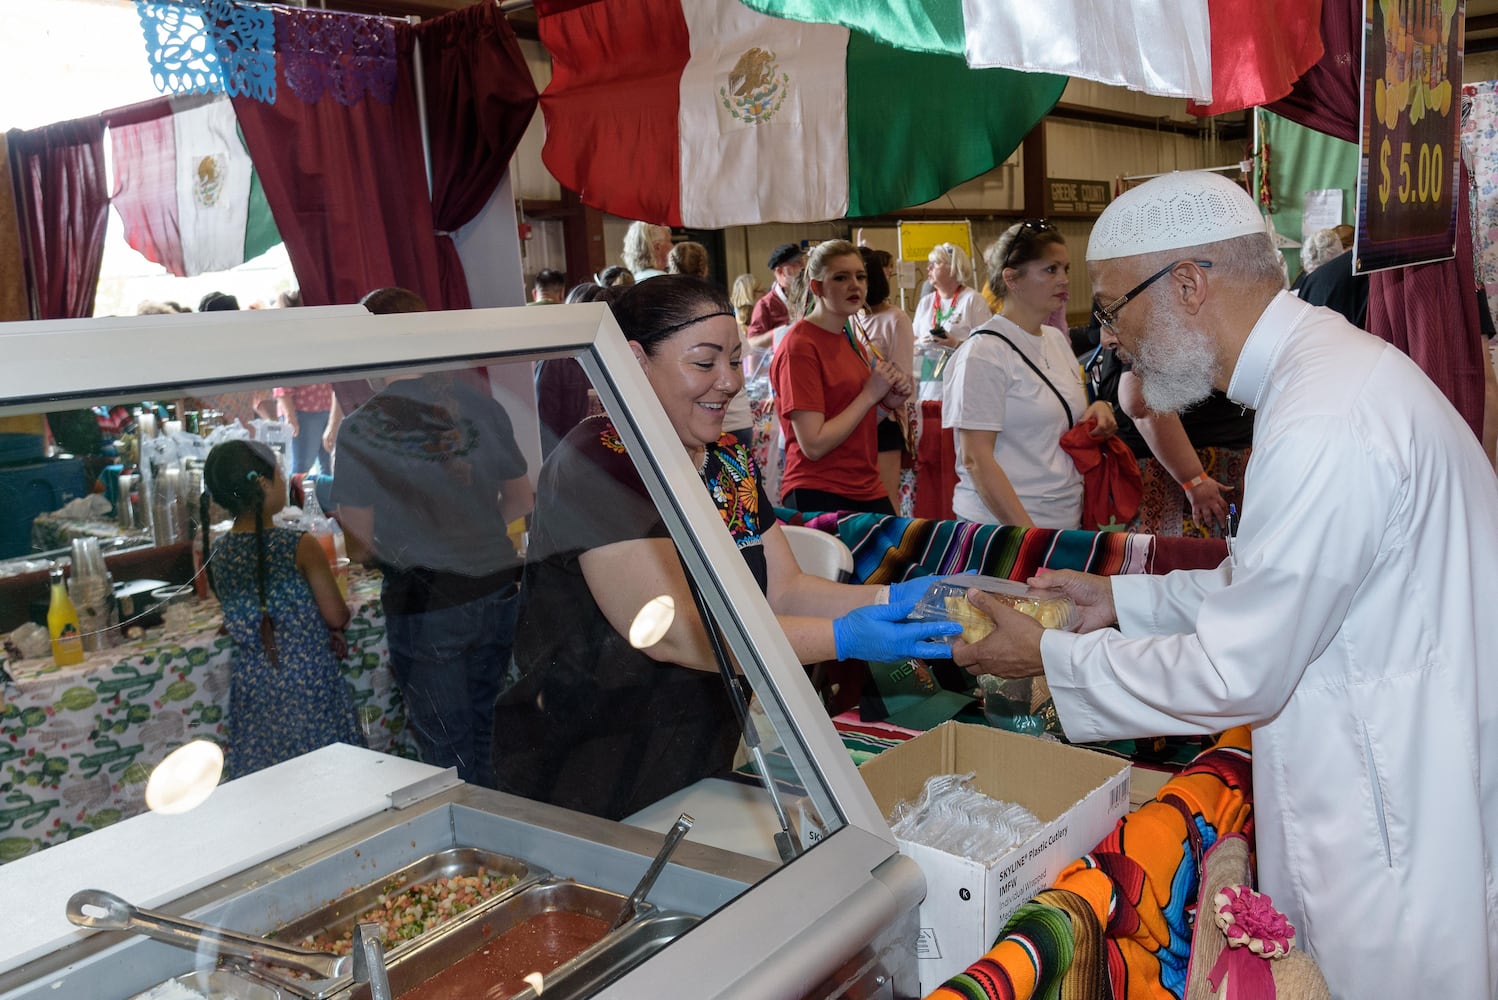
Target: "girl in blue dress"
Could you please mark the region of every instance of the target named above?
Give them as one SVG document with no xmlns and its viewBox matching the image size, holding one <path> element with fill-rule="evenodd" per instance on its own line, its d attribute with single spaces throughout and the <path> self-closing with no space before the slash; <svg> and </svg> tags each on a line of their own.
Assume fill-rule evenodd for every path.
<svg viewBox="0 0 1498 1000">
<path fill-rule="evenodd" d="M 204 464 L 201 518 L 207 547 L 209 497 L 235 517 L 231 531 L 213 546 L 208 563 L 209 580 L 221 603 L 225 627 L 234 643 L 226 772 L 231 779 L 336 742 L 364 745 L 350 690 L 341 677 L 333 648 L 343 649 L 342 632 L 350 617 L 321 546 L 311 534 L 270 525 L 272 516 L 286 505 L 286 482 L 273 453 L 264 443 L 235 440 L 214 447 Z"/>
</svg>

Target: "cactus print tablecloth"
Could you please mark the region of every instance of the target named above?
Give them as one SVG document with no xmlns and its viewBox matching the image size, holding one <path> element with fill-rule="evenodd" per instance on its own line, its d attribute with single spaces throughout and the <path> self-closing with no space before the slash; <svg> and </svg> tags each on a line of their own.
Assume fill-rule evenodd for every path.
<svg viewBox="0 0 1498 1000">
<path fill-rule="evenodd" d="M 57 669 L 49 660 L 23 660 L 6 666 L 11 679 L 0 684 L 0 863 L 8 862 L 144 811 L 144 789 L 149 772 L 172 750 L 192 739 L 207 738 L 225 744 L 234 737 L 228 711 L 232 642 L 220 633 L 217 603 L 205 602 L 194 608 L 190 626 L 171 633 L 152 628 L 143 638 L 92 653 L 81 665 Z M 349 655 L 341 665 L 351 689 L 369 748 L 415 758 L 415 747 L 405 729 L 404 707 L 389 667 L 378 575 L 356 577 L 350 588 Z"/>
</svg>

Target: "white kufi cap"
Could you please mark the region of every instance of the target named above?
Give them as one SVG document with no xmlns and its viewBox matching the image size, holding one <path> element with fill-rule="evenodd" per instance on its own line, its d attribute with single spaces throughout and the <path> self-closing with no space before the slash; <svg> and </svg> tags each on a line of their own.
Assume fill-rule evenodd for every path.
<svg viewBox="0 0 1498 1000">
<path fill-rule="evenodd" d="M 1241 186 L 1216 173 L 1200 171 L 1166 173 L 1122 194 L 1105 209 L 1092 229 L 1085 260 L 1100 261 L 1189 247 L 1265 232 L 1265 223 L 1254 200 Z"/>
</svg>

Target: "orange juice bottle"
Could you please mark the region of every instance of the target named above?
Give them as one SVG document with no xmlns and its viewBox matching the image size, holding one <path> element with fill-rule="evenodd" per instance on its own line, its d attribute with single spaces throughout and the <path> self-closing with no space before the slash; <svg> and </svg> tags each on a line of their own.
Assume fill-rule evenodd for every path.
<svg viewBox="0 0 1498 1000">
<path fill-rule="evenodd" d="M 84 651 L 80 625 L 76 610 L 68 593 L 62 567 L 54 567 L 50 572 L 51 591 L 48 615 L 48 627 L 55 664 L 65 666 L 81 663 L 84 657 Z"/>
<path fill-rule="evenodd" d="M 310 532 L 322 548 L 331 568 L 336 566 L 338 557 L 336 551 L 333 533 L 328 526 L 327 521 L 323 520 L 314 525 L 310 530 Z"/>
</svg>

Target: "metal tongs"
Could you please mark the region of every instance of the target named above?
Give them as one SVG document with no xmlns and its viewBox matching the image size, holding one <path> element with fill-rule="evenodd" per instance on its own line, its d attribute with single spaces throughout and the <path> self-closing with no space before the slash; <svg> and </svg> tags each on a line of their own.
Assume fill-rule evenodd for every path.
<svg viewBox="0 0 1498 1000">
<path fill-rule="evenodd" d="M 674 825 L 666 834 L 661 848 L 634 890 L 625 901 L 609 929 L 612 933 L 633 918 L 677 846 L 694 824 L 694 818 L 683 812 Z"/>
<path fill-rule="evenodd" d="M 370 1000 L 393 1000 L 393 994 L 384 961 L 381 930 L 378 924 L 372 922 L 356 924 L 353 937 L 352 972 L 354 984 L 367 984 L 370 989 Z"/>
<path fill-rule="evenodd" d="M 196 950 L 205 945 L 223 955 L 257 963 L 266 962 L 309 973 L 323 981 L 292 984 L 276 977 L 304 997 L 326 996 L 331 982 L 355 971 L 364 962 L 357 962 L 354 955 L 339 956 L 275 942 L 251 935 L 137 907 L 112 893 L 93 888 L 74 893 L 67 902 L 66 915 L 73 924 L 87 928 L 131 931 L 178 946 Z M 377 956 L 380 948 L 378 928 L 365 936 L 365 948 L 372 941 Z M 368 963 L 377 965 L 383 977 L 383 960 Z M 390 997 L 387 980 L 384 997 Z M 99 912 L 86 912 L 86 907 Z"/>
</svg>

